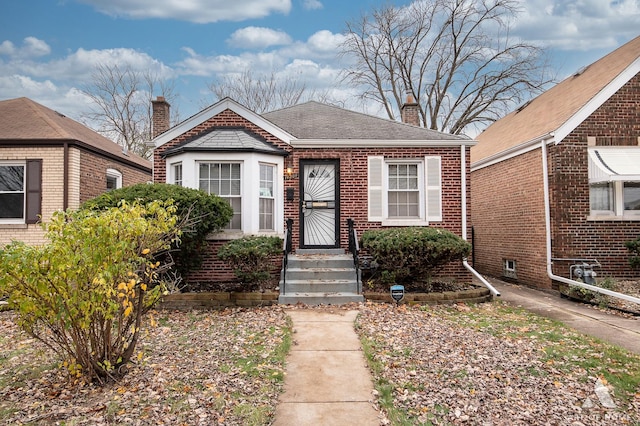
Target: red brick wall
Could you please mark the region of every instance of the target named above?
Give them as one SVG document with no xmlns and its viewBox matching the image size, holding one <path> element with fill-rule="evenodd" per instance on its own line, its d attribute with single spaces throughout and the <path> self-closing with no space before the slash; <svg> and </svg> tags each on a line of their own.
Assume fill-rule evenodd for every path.
<svg viewBox="0 0 640 426">
<path fill-rule="evenodd" d="M 80 203 L 81 203 L 100 195 L 106 191 L 106 173 L 107 169 L 113 169 L 119 171 L 122 175 L 122 187 L 140 183 L 151 181 L 151 174 L 113 160 L 85 150 L 81 150 L 80 155 Z"/>
<path fill-rule="evenodd" d="M 176 146 L 213 127 L 244 127 L 280 147 L 290 152 L 292 156 L 285 162 L 292 165 L 294 176 L 299 173 L 299 159 L 339 159 L 340 166 L 340 247 L 348 248 L 348 239 L 346 223 L 347 218 L 352 218 L 359 233 L 372 228 L 381 228 L 381 222 L 367 222 L 367 157 L 383 155 L 388 158 L 421 158 L 425 156 L 442 156 L 443 210 L 443 222 L 432 223 L 432 226 L 445 228 L 461 236 L 461 193 L 460 146 L 448 148 L 372 148 L 336 149 L 293 149 L 287 144 L 230 110 L 226 110 L 154 151 L 154 182 L 166 182 L 166 167 L 161 155 L 164 150 Z M 233 280 L 233 274 L 216 258 L 217 248 L 225 241 L 212 243 L 207 250 L 207 258 L 200 271 L 195 271 L 189 276 L 190 280 L 203 282 Z M 285 200 L 285 220 L 291 217 L 294 221 L 293 228 L 294 249 L 299 245 L 299 179 L 285 179 L 285 188 L 294 188 L 295 198 L 292 202 Z M 472 277 L 460 263 L 446 268 L 440 275 L 466 281 Z M 470 202 L 470 183 L 467 179 L 467 207 Z M 467 164 L 467 177 L 471 173 Z"/>
<path fill-rule="evenodd" d="M 640 133 L 640 74 L 633 78 L 558 145 L 549 149 L 550 161 L 551 188 L 555 201 L 556 208 L 552 211 L 553 229 L 553 256 L 559 258 L 595 258 L 603 265 L 598 272 L 603 276 L 611 276 L 617 278 L 636 278 L 640 276 L 640 271 L 631 269 L 628 262 L 629 254 L 623 242 L 640 237 L 640 221 L 589 221 L 589 201 L 587 137 L 595 137 L 597 146 L 637 146 Z M 560 275 L 568 275 L 568 264 L 557 262 L 557 269 L 553 270 Z"/>
<path fill-rule="evenodd" d="M 517 282 L 541 288 L 551 288 L 551 282 L 546 275 L 546 240 L 544 214 L 544 201 L 541 150 L 537 149 L 519 156 L 488 167 L 477 170 L 472 173 L 471 186 L 472 222 L 474 230 L 474 267 L 483 274 L 502 278 L 504 259 L 516 260 Z"/>
<path fill-rule="evenodd" d="M 628 264 L 628 252 L 622 243 L 640 236 L 640 221 L 589 221 L 589 199 L 587 137 L 595 137 L 597 145 L 614 145 L 622 146 L 637 145 L 640 134 L 640 76 L 636 76 L 622 88 L 559 144 L 548 148 L 548 171 L 549 175 L 553 258 L 594 258 L 601 263 L 600 275 L 618 278 L 638 277 L 638 271 L 633 271 Z M 517 260 L 517 282 L 535 287 L 548 288 L 553 286 L 546 273 L 546 241 L 544 225 L 544 199 L 540 148 L 511 159 L 474 171 L 472 175 L 472 218 L 475 234 L 475 268 L 485 274 L 501 278 L 504 259 Z M 554 261 L 553 272 L 558 275 L 569 277 L 569 262 Z"/>
</svg>

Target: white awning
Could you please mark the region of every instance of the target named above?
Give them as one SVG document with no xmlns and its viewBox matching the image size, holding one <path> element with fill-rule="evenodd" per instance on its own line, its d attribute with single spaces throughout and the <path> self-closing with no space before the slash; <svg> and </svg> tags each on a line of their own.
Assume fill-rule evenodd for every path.
<svg viewBox="0 0 640 426">
<path fill-rule="evenodd" d="M 588 149 L 589 165 L 589 183 L 620 181 L 640 181 L 640 146 L 638 147 L 593 147 Z"/>
</svg>

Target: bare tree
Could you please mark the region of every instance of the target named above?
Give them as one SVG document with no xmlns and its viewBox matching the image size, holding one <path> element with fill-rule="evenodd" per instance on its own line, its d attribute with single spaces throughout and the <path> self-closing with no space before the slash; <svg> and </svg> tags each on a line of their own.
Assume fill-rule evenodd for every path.
<svg viewBox="0 0 640 426">
<path fill-rule="evenodd" d="M 132 152 L 146 158 L 150 156 L 150 147 L 145 143 L 152 139 L 152 110 L 151 101 L 155 93 L 165 97 L 169 103 L 175 98 L 173 82 L 167 82 L 150 71 L 139 72 L 128 66 L 122 68 L 116 65 L 99 64 L 92 74 L 92 84 L 83 89 L 83 93 L 89 97 L 95 104 L 95 108 L 91 111 L 84 114 L 82 118 L 86 123 L 92 126 L 98 126 L 97 131 L 114 140 L 123 147 L 123 150 Z M 172 121 L 176 122 L 178 118 L 178 111 L 174 108 L 172 112 Z"/>
<path fill-rule="evenodd" d="M 322 101 L 328 101 L 327 93 L 308 88 L 306 83 L 293 76 L 278 78 L 275 73 L 255 75 L 249 68 L 239 74 L 226 76 L 208 85 L 209 89 L 217 100 L 229 97 L 255 112 L 260 114 L 277 109 L 292 106 L 304 101 L 314 99 Z"/>
<path fill-rule="evenodd" d="M 418 0 L 405 7 L 385 6 L 375 10 L 357 20 L 347 23 L 347 37 L 341 48 L 342 55 L 353 60 L 354 65 L 344 71 L 344 79 L 354 86 L 364 88 L 361 99 L 375 101 L 383 105 L 390 119 L 395 119 L 406 96 L 410 95 L 419 105 L 422 125 L 431 129 L 460 134 L 468 127 L 482 125 L 496 120 L 511 108 L 543 90 L 553 79 L 548 77 L 548 67 L 543 50 L 532 44 L 512 40 L 509 33 L 512 20 L 517 15 L 519 2 L 514 0 Z"/>
</svg>

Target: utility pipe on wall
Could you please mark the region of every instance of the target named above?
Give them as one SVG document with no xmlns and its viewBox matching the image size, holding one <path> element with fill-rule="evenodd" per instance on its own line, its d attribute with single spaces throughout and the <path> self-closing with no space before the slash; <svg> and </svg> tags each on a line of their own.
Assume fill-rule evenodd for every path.
<svg viewBox="0 0 640 426">
<path fill-rule="evenodd" d="M 462 238 L 467 242 L 467 220 L 466 177 L 466 146 L 461 144 L 461 199 L 462 231 Z M 468 263 L 467 258 L 463 258 L 462 262 L 466 269 L 470 271 L 485 287 L 487 287 L 493 296 L 500 296 L 500 293 Z"/>
<path fill-rule="evenodd" d="M 546 235 L 546 253 L 547 263 L 546 267 L 549 278 L 553 280 L 587 289 L 594 292 L 600 293 L 632 302 L 640 304 L 640 299 L 632 296 L 591 285 L 556 275 L 552 272 L 552 258 L 551 235 L 550 205 L 547 157 L 547 142 L 544 138 L 541 143 L 544 190 L 545 223 Z"/>
</svg>

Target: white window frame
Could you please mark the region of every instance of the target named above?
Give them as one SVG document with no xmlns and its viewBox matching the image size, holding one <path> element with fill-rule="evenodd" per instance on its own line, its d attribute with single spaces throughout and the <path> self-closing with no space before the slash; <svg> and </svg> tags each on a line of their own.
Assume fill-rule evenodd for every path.
<svg viewBox="0 0 640 426">
<path fill-rule="evenodd" d="M 419 158 L 387 158 L 380 156 L 369 156 L 368 161 L 368 221 L 373 222 L 382 222 L 382 226 L 426 226 L 431 222 L 442 222 L 442 175 L 441 156 L 427 156 Z M 389 166 L 398 164 L 416 164 L 418 168 L 419 216 L 406 218 L 394 217 L 389 217 L 388 201 L 389 185 Z"/>
<path fill-rule="evenodd" d="M 23 171 L 22 191 L 4 191 L 0 192 L 0 193 L 7 194 L 22 193 L 22 218 L 0 218 L 0 224 L 24 224 L 26 221 L 27 209 L 26 205 L 27 191 L 27 181 L 26 183 L 27 175 L 27 171 L 26 162 L 20 161 L 0 161 L 0 166 L 11 167 L 22 167 Z"/>
<path fill-rule="evenodd" d="M 208 160 L 204 161 L 196 161 L 197 172 L 196 170 L 197 176 L 198 188 L 200 188 L 200 183 L 201 179 L 200 172 L 200 166 L 206 164 L 210 166 L 214 164 L 221 165 L 227 165 L 232 166 L 237 165 L 239 168 L 239 194 L 215 194 L 224 199 L 240 199 L 240 207 L 239 211 L 234 210 L 233 216 L 230 221 L 225 230 L 232 232 L 241 232 L 243 229 L 243 224 L 244 216 L 243 211 L 245 202 L 243 194 L 244 176 L 243 166 L 242 162 L 236 161 L 225 161 Z M 233 222 L 239 215 L 239 227 L 233 227 Z M 207 193 L 211 194 L 211 190 L 206 190 Z"/>
<path fill-rule="evenodd" d="M 259 209 L 259 231 L 275 231 L 276 205 L 277 181 L 276 176 L 277 170 L 277 166 L 274 164 L 259 162 L 259 168 L 260 172 L 259 181 L 259 199 L 258 203 Z M 272 204 L 271 221 L 271 227 L 262 227 L 262 218 L 265 214 L 262 210 L 262 200 L 270 200 Z M 268 167 L 271 171 L 271 181 L 263 181 L 262 176 L 262 167 Z M 264 182 L 271 182 L 271 195 L 262 192 Z"/>
<path fill-rule="evenodd" d="M 183 170 L 183 186 L 188 188 L 199 189 L 199 164 L 203 162 L 208 163 L 241 163 L 242 207 L 242 229 L 226 230 L 207 236 L 213 240 L 228 240 L 238 238 L 244 235 L 270 235 L 283 237 L 284 233 L 284 207 L 285 203 L 284 196 L 284 157 L 279 155 L 272 155 L 263 153 L 245 152 L 185 152 L 165 159 L 165 166 L 167 171 L 165 175 L 165 183 L 172 184 L 171 165 L 181 162 Z M 275 165 L 274 176 L 274 194 L 275 198 L 274 207 L 274 230 L 260 230 L 259 217 L 259 176 L 260 164 L 268 164 Z"/>
<path fill-rule="evenodd" d="M 107 184 L 107 190 L 118 189 L 122 188 L 122 173 L 116 169 L 108 168 L 106 172 L 107 183 L 109 178 L 114 179 L 115 179 L 116 184 L 115 188 L 113 188 L 109 189 Z"/>
<path fill-rule="evenodd" d="M 611 182 L 593 182 L 589 183 L 589 196 L 591 196 L 591 189 L 592 185 L 605 183 L 609 184 L 612 192 L 611 210 L 591 210 L 591 199 L 589 199 L 589 203 L 590 213 L 588 219 L 593 220 L 619 219 L 624 220 L 640 220 L 640 210 L 625 210 L 624 205 L 624 184 L 631 181 L 613 181 Z"/>
<path fill-rule="evenodd" d="M 170 165 L 171 175 L 171 183 L 179 186 L 183 186 L 183 174 L 184 170 L 183 169 L 182 162 L 175 162 L 177 163 L 173 163 Z M 179 174 L 178 172 L 179 169 Z"/>
</svg>

